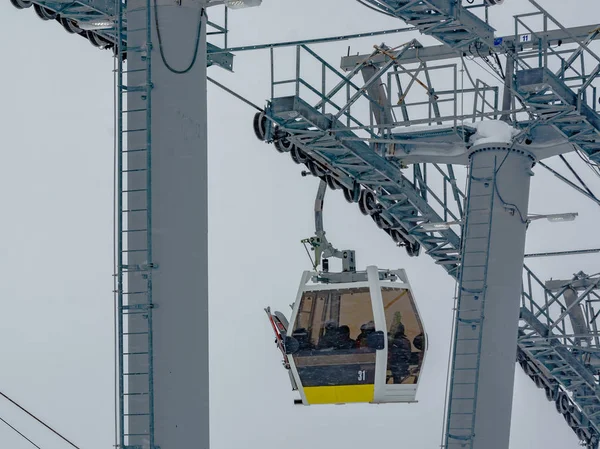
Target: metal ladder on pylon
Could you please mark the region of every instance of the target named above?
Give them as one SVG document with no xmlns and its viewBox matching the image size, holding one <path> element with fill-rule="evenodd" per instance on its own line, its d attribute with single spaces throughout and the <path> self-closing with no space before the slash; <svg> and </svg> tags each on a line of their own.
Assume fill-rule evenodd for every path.
<svg viewBox="0 0 600 449">
<path fill-rule="evenodd" d="M 117 82 L 117 197 L 116 201 L 117 227 L 116 233 L 117 259 L 117 295 L 118 309 L 119 435 L 118 448 L 123 449 L 155 449 L 154 432 L 153 353 L 152 320 L 153 303 L 152 296 L 152 271 L 154 267 L 152 255 L 151 172 L 151 95 L 152 91 L 151 72 L 151 0 L 128 0 L 118 0 L 117 4 L 118 28 L 118 44 L 116 48 L 118 61 Z"/>
<path fill-rule="evenodd" d="M 492 214 L 494 203 L 495 188 L 490 188 L 485 195 L 473 195 L 469 192 L 466 209 L 461 262 L 453 347 L 451 376 L 445 436 L 445 449 L 459 448 L 463 449 L 472 448 L 474 435 L 483 327 L 485 322 L 484 316 Z M 497 169 L 495 163 L 493 177 L 475 177 L 472 164 L 469 175 L 471 180 L 470 191 L 474 182 L 495 186 Z M 481 277 L 464 281 L 464 273 L 467 268 L 483 268 Z M 483 234 L 484 238 L 478 237 L 470 240 L 467 234 L 472 231 L 477 233 L 477 229 L 488 229 Z M 469 282 L 469 286 L 465 287 L 465 282 Z"/>
</svg>

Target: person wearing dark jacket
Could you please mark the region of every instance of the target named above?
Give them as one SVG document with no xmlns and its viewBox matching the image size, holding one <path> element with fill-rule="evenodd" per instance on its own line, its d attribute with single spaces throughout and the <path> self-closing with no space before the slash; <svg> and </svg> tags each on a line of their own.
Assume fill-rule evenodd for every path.
<svg viewBox="0 0 600 449">
<path fill-rule="evenodd" d="M 409 374 L 409 367 L 411 356 L 412 348 L 410 340 L 406 337 L 404 325 L 400 323 L 397 328 L 395 333 L 390 341 L 388 352 L 388 367 L 392 374 L 393 382 L 395 384 L 400 384 Z"/>
</svg>

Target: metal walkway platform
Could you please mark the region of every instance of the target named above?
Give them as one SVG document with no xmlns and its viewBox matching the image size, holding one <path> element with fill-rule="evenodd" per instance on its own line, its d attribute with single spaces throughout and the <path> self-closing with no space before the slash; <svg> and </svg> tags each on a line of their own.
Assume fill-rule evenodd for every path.
<svg viewBox="0 0 600 449">
<path fill-rule="evenodd" d="M 578 145 L 588 156 L 593 162 L 600 162 L 600 115 L 584 102 L 580 100 L 575 92 L 546 67 L 526 70 L 520 70 L 516 72 L 516 89 L 523 97 L 524 104 L 533 112 L 540 123 L 552 124 L 573 143 Z M 595 72 L 600 72 L 600 64 Z"/>
</svg>

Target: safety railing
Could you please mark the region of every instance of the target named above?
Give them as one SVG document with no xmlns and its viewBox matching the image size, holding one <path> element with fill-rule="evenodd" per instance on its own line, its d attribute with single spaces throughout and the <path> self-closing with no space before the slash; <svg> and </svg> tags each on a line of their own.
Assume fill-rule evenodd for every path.
<svg viewBox="0 0 600 449">
<path fill-rule="evenodd" d="M 578 110 L 582 102 L 596 111 L 597 87 L 593 84 L 600 74 L 600 56 L 590 48 L 590 44 L 600 33 L 600 29 L 591 30 L 587 38 L 582 41 L 571 34 L 565 27 L 534 0 L 528 0 L 536 9 L 536 11 L 515 16 L 515 42 L 538 42 L 537 48 L 526 51 L 521 51 L 516 54 L 516 69 L 546 68 L 554 74 L 576 93 L 578 100 Z M 568 35 L 573 42 L 565 44 L 557 41 L 553 46 L 545 37 L 550 28 L 560 29 Z"/>
</svg>

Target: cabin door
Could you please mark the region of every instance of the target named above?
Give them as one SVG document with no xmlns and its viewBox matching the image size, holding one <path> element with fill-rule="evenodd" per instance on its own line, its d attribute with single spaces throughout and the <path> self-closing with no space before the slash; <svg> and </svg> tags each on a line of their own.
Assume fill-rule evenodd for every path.
<svg viewBox="0 0 600 449">
<path fill-rule="evenodd" d="M 415 401 L 418 380 L 424 356 L 424 330 L 409 285 L 395 282 L 378 284 L 372 283 L 371 294 L 373 301 L 376 329 L 383 331 L 385 338 L 385 350 L 377 351 L 375 382 L 375 402 L 411 402 Z"/>
</svg>

